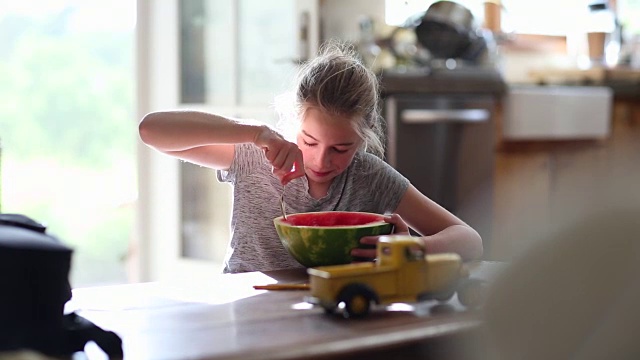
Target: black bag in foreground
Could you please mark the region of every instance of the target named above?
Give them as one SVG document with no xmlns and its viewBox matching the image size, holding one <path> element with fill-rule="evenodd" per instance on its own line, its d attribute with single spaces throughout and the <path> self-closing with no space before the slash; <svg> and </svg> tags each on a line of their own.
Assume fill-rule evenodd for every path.
<svg viewBox="0 0 640 360">
<path fill-rule="evenodd" d="M 64 305 L 71 297 L 71 288 L 68 278 L 71 265 L 72 250 L 64 245 L 55 237 L 46 233 L 46 227 L 24 215 L 16 214 L 0 214 L 0 353 L 28 349 L 52 356 L 67 356 L 79 351 L 83 351 L 86 342 L 93 341 L 111 358 L 123 358 L 122 342 L 118 335 L 112 332 L 103 330 L 88 320 L 74 313 L 64 314 Z"/>
</svg>

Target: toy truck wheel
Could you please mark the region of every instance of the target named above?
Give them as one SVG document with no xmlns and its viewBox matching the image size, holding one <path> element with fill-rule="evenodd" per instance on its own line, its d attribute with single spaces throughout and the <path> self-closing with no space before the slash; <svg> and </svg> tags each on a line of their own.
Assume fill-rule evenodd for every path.
<svg viewBox="0 0 640 360">
<path fill-rule="evenodd" d="M 367 286 L 363 284 L 352 284 L 345 287 L 340 293 L 338 297 L 338 303 L 344 303 L 345 306 L 344 311 L 344 316 L 350 318 L 357 318 L 365 316 L 369 313 L 371 303 L 376 300 L 375 293 Z"/>
<path fill-rule="evenodd" d="M 453 296 L 455 293 L 455 289 L 448 289 L 435 294 L 433 296 L 437 301 L 442 302 L 446 302 L 450 300 Z"/>
<path fill-rule="evenodd" d="M 479 279 L 469 278 L 460 283 L 457 293 L 458 299 L 461 304 L 468 308 L 476 308 L 482 305 L 486 297 L 487 287 L 486 283 Z"/>
<path fill-rule="evenodd" d="M 336 308 L 333 306 L 323 306 L 324 313 L 330 315 L 335 313 L 336 312 Z"/>
</svg>

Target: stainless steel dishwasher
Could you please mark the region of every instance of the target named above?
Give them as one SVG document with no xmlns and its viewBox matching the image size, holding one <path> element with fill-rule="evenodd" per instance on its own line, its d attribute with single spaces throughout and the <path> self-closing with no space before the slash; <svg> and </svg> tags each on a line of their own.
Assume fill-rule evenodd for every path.
<svg viewBox="0 0 640 360">
<path fill-rule="evenodd" d="M 482 237 L 486 248 L 491 237 L 494 157 L 494 114 L 496 106 L 495 96 L 488 94 L 409 94 L 405 93 L 386 96 L 384 102 L 384 114 L 386 122 L 387 142 L 386 161 L 409 179 L 413 185 L 426 195 L 459 217 L 478 231 Z"/>
</svg>

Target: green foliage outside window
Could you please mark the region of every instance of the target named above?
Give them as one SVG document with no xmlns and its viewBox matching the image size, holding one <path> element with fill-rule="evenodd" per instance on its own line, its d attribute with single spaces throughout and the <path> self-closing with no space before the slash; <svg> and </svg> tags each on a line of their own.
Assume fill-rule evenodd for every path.
<svg viewBox="0 0 640 360">
<path fill-rule="evenodd" d="M 2 142 L 1 203 L 3 212 L 24 214 L 46 224 L 50 232 L 75 249 L 71 280 L 74 286 L 127 281 L 124 266 L 132 231 L 136 194 L 135 150 L 137 135 L 137 123 L 134 110 L 135 75 L 133 71 L 134 47 L 134 27 L 113 31 L 85 30 L 71 26 L 70 20 L 80 5 L 69 5 L 56 13 L 41 17 L 18 14 L 0 14 L 0 138 Z"/>
</svg>

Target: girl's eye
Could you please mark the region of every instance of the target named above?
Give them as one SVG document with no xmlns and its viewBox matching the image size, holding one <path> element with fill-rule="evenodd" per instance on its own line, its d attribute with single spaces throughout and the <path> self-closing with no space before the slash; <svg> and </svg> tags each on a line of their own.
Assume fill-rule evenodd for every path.
<svg viewBox="0 0 640 360">
<path fill-rule="evenodd" d="M 306 142 L 308 141 L 303 140 L 303 142 L 305 145 L 306 146 L 313 147 L 311 146 L 315 146 L 318 144 L 312 143 L 314 144 L 310 143 Z"/>
<path fill-rule="evenodd" d="M 349 150 L 343 150 L 336 148 L 332 149 L 337 153 L 342 154 L 347 152 Z"/>
</svg>

